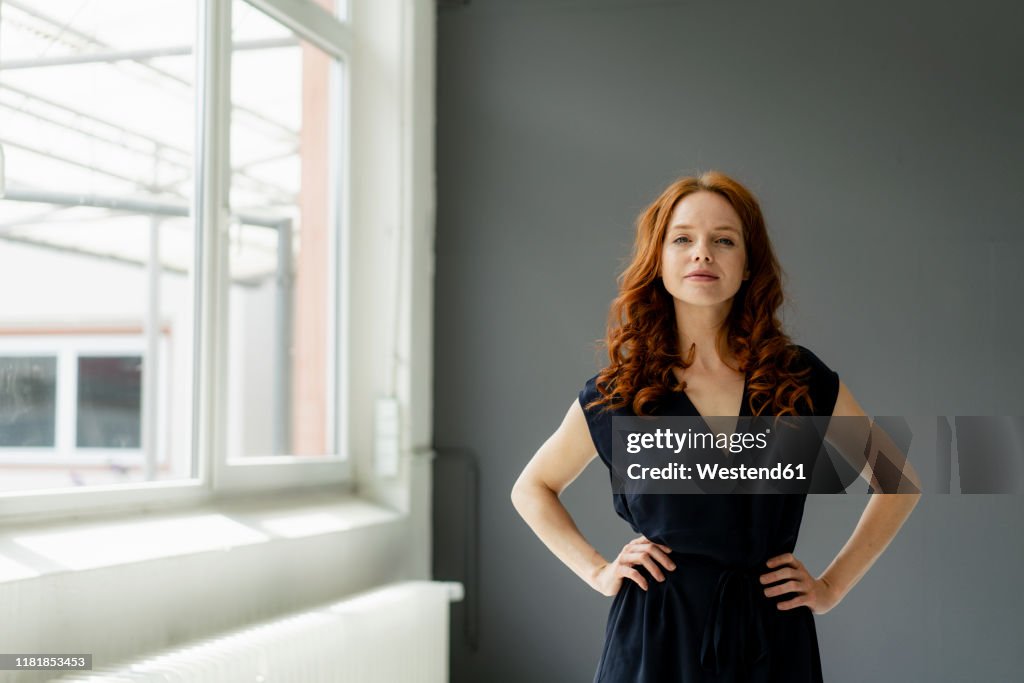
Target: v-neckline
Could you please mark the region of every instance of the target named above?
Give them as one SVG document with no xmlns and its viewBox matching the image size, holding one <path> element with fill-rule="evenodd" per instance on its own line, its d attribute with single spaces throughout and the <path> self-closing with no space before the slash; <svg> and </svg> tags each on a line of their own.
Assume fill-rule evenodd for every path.
<svg viewBox="0 0 1024 683">
<path fill-rule="evenodd" d="M 744 373 L 744 378 L 741 399 L 740 409 L 738 415 L 734 416 L 730 415 L 715 416 L 710 417 L 737 417 L 737 422 L 744 417 L 752 417 L 749 406 L 748 394 L 749 384 L 749 373 Z M 707 427 L 706 417 L 701 413 L 688 395 L 684 389 L 680 393 L 692 413 L 691 417 L 700 417 Z"/>
<path fill-rule="evenodd" d="M 734 433 L 739 429 L 744 417 L 753 417 L 749 407 L 748 393 L 749 383 L 749 371 L 744 374 L 744 379 L 739 413 L 735 418 L 735 422 L 732 426 L 732 433 Z M 718 434 L 707 421 L 707 418 L 701 413 L 685 391 L 685 390 L 679 392 L 682 396 L 691 413 L 690 417 L 697 417 L 704 426 L 705 431 L 715 436 Z M 709 416 L 717 418 L 731 418 L 734 416 Z M 728 458 L 730 454 L 727 451 L 722 453 Z"/>
</svg>

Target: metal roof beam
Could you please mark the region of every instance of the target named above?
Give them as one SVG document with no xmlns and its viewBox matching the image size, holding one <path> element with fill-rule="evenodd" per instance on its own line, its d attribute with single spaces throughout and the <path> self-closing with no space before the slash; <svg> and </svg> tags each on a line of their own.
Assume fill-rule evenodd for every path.
<svg viewBox="0 0 1024 683">
<path fill-rule="evenodd" d="M 0 144 L 19 149 L 87 170 L 94 173 L 135 185 L 144 190 L 153 192 L 158 188 L 151 182 L 132 177 L 110 170 L 101 167 L 94 164 L 77 160 L 60 155 L 51 151 L 31 146 L 8 138 L 0 137 Z"/>
<path fill-rule="evenodd" d="M 189 204 L 156 201 L 144 199 L 87 193 L 78 194 L 57 192 L 16 187 L 8 188 L 2 199 L 7 200 L 50 204 L 73 207 L 81 206 L 107 209 L 140 214 L 179 217 L 186 217 L 190 215 L 190 208 Z M 272 217 L 243 213 L 233 214 L 231 216 L 243 224 L 276 229 L 280 229 L 284 222 L 290 222 L 290 218 Z"/>
<path fill-rule="evenodd" d="M 128 129 L 120 128 L 109 122 L 94 118 L 87 114 L 78 112 L 72 108 L 52 102 L 28 92 L 0 84 L 0 88 L 6 87 L 27 98 L 35 99 L 74 115 L 109 128 L 118 133 L 125 134 L 151 145 L 154 149 L 146 150 L 106 136 L 77 128 L 72 125 L 38 113 L 17 108 L 16 105 L 0 101 L 0 107 L 4 107 L 25 115 L 34 117 L 51 125 L 60 127 L 104 143 L 119 147 L 133 153 L 145 156 L 158 156 L 160 161 L 177 168 L 186 170 L 187 174 L 178 179 L 163 182 L 158 185 L 144 181 L 127 180 L 151 189 L 165 191 L 184 196 L 175 186 L 191 176 L 192 166 L 186 161 L 177 161 L 166 156 L 156 155 L 156 148 L 172 151 L 190 158 L 190 153 L 186 150 L 159 141 Z M 294 201 L 293 195 L 276 186 L 251 175 L 247 167 L 253 164 L 244 164 L 234 168 L 233 172 L 248 183 L 249 187 L 278 197 L 280 201 Z M 11 147 L 20 147 L 31 152 L 76 165 L 81 165 L 79 162 L 18 143 L 11 143 Z M 282 153 L 259 160 L 258 164 L 286 157 L 298 152 L 297 145 L 294 151 Z M 97 167 L 89 166 L 88 169 L 105 173 Z M 126 180 L 123 176 L 114 176 L 119 179 Z"/>
<path fill-rule="evenodd" d="M 194 51 L 193 46 L 175 46 L 171 47 L 121 51 L 105 51 L 87 54 L 0 61 L 0 71 L 6 71 L 61 66 L 129 61 L 142 63 L 155 58 L 191 55 Z M 299 46 L 299 41 L 294 38 L 280 38 L 237 42 L 231 47 L 235 51 L 242 51 L 272 49 Z"/>
<path fill-rule="evenodd" d="M 106 127 L 119 134 L 126 134 L 137 139 L 153 145 L 157 145 L 189 157 L 192 153 L 187 149 L 170 144 L 144 134 L 120 126 L 62 103 L 57 102 L 46 97 L 0 81 L 0 89 L 7 90 L 26 98 L 40 102 L 50 107 L 63 111 L 92 123 Z"/>
<path fill-rule="evenodd" d="M 113 47 L 95 37 L 73 28 L 66 22 L 45 13 L 34 9 L 19 0 L 2 0 L 5 5 L 16 9 L 32 17 L 58 28 L 60 32 L 54 40 L 63 35 L 69 35 L 87 43 L 101 48 L 112 49 Z M 271 128 L 284 139 L 290 141 L 295 140 L 299 137 L 295 132 L 283 124 L 246 107 L 235 105 L 234 109 Z M 163 78 L 179 84 L 186 90 L 191 98 L 192 83 L 170 72 L 143 61 L 129 62 L 154 73 Z"/>
</svg>

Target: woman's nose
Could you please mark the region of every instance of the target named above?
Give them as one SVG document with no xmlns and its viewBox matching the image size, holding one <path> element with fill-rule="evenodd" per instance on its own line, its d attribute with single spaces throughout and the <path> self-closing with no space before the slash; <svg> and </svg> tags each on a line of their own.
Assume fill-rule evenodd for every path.
<svg viewBox="0 0 1024 683">
<path fill-rule="evenodd" d="M 693 257 L 695 261 L 700 261 L 711 262 L 711 256 L 710 251 L 707 246 L 703 241 L 699 241 L 695 246 L 693 252 Z"/>
</svg>

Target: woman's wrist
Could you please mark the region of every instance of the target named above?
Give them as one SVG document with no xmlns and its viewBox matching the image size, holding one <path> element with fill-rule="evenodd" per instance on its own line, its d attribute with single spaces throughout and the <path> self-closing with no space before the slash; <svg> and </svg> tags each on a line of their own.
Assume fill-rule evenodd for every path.
<svg viewBox="0 0 1024 683">
<path fill-rule="evenodd" d="M 600 592 L 600 588 L 598 584 L 598 578 L 603 570 L 607 567 L 608 562 L 601 558 L 599 562 L 592 567 L 586 577 L 586 581 L 591 588 Z"/>
<path fill-rule="evenodd" d="M 845 596 L 847 591 L 842 587 L 831 577 L 826 574 L 822 574 L 818 579 L 823 585 L 828 595 L 828 598 L 833 606 L 837 605 Z"/>
</svg>

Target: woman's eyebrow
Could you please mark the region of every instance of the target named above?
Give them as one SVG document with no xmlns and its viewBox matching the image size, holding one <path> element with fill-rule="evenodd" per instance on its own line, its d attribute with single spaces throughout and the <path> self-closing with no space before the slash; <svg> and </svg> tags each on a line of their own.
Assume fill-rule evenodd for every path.
<svg viewBox="0 0 1024 683">
<path fill-rule="evenodd" d="M 739 229 L 728 225 L 723 225 L 711 229 L 712 231 L 727 232 L 732 232 L 737 234 L 741 234 Z M 679 224 L 670 226 L 669 231 L 677 230 L 694 230 L 693 226 L 686 224 Z"/>
</svg>

